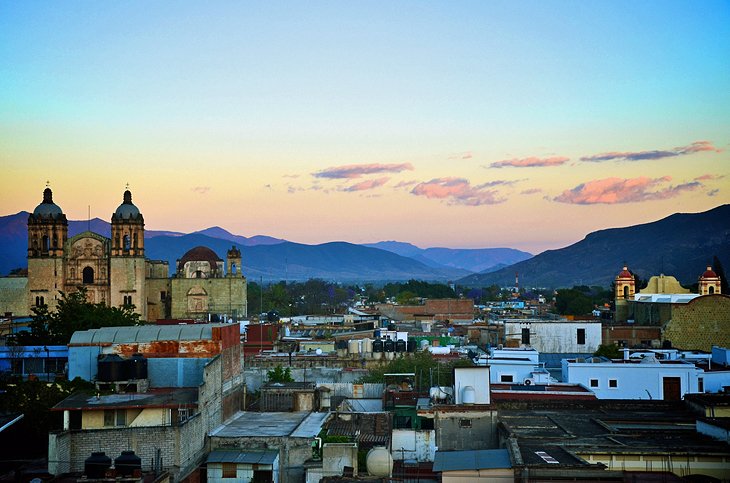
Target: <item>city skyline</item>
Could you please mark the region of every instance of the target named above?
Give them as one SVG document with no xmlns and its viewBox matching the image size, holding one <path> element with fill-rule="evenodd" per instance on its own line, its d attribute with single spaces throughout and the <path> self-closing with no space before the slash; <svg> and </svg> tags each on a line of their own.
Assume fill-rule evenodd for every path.
<svg viewBox="0 0 730 483">
<path fill-rule="evenodd" d="M 1 216 L 34 209 L 48 180 L 68 219 L 97 217 L 108 221 L 128 183 L 148 229 L 190 232 L 217 225 L 242 236 L 265 235 L 310 244 L 339 240 L 362 243 L 390 240 L 453 248 L 510 247 L 535 253 L 572 244 L 595 230 L 654 221 L 676 212 L 699 212 L 730 202 L 730 3 L 653 2 L 579 3 L 530 2 L 518 9 L 508 2 L 313 4 L 224 3 L 216 6 L 174 3 L 64 6 L 50 3 L 0 4 L 0 156 L 4 175 L 0 183 Z"/>
</svg>

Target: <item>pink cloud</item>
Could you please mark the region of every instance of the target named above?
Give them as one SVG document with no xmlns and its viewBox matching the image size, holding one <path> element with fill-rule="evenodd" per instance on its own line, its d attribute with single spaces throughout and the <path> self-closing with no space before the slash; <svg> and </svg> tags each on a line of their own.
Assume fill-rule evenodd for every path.
<svg viewBox="0 0 730 483">
<path fill-rule="evenodd" d="M 346 165 L 328 168 L 318 172 L 312 173 L 312 176 L 319 178 L 342 179 L 347 179 L 358 178 L 364 175 L 378 173 L 398 173 L 405 170 L 414 170 L 413 166 L 409 163 L 393 164 L 384 164 L 374 163 L 372 164 Z"/>
<path fill-rule="evenodd" d="M 692 191 L 704 186 L 699 182 L 694 181 L 673 186 L 661 187 L 659 186 L 670 181 L 671 177 L 666 176 L 658 178 L 641 177 L 625 179 L 615 177 L 589 181 L 564 192 L 552 200 L 572 204 L 613 204 L 638 202 L 673 198 L 686 191 Z"/>
<path fill-rule="evenodd" d="M 539 193 L 543 192 L 542 191 L 542 189 L 538 188 L 533 188 L 522 191 L 520 194 L 527 195 Z"/>
<path fill-rule="evenodd" d="M 418 183 L 419 182 L 415 180 L 411 180 L 409 181 L 402 181 L 395 185 L 394 188 L 403 188 L 412 186 Z"/>
<path fill-rule="evenodd" d="M 633 152 L 609 152 L 588 156 L 580 157 L 581 161 L 595 162 L 599 162 L 615 160 L 634 161 L 653 160 L 680 156 L 709 151 L 718 152 L 722 152 L 722 150 L 717 148 L 709 141 L 704 140 L 694 142 L 689 145 L 677 147 L 669 150 L 653 150 Z"/>
<path fill-rule="evenodd" d="M 569 158 L 560 156 L 552 156 L 554 157 L 545 158 L 531 157 L 518 159 L 518 158 L 503 160 L 492 163 L 488 166 L 492 168 L 513 167 L 542 167 L 559 166 L 569 161 Z"/>
<path fill-rule="evenodd" d="M 723 179 L 726 176 L 722 175 L 709 174 L 705 174 L 698 177 L 694 178 L 695 181 L 706 181 Z"/>
<path fill-rule="evenodd" d="M 198 194 L 203 195 L 207 194 L 211 189 L 211 187 L 207 186 L 198 186 L 191 188 L 191 192 L 192 191 Z"/>
<path fill-rule="evenodd" d="M 379 187 L 383 185 L 389 181 L 390 177 L 383 177 L 378 179 L 366 180 L 358 183 L 343 189 L 343 191 L 352 192 L 360 191 L 369 190 Z"/>
<path fill-rule="evenodd" d="M 485 185 L 477 186 L 472 186 L 468 180 L 460 178 L 447 177 L 449 178 L 437 178 L 429 181 L 420 183 L 411 190 L 412 195 L 424 196 L 430 199 L 447 199 L 451 203 L 473 206 L 497 204 L 506 200 L 498 196 L 497 190 L 487 190 Z"/>
</svg>

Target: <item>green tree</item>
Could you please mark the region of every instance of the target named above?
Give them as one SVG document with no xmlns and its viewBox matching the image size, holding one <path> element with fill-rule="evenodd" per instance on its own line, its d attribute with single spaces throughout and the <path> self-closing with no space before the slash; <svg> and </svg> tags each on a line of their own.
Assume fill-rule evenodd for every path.
<svg viewBox="0 0 730 483">
<path fill-rule="evenodd" d="M 134 312 L 134 305 L 129 305 L 121 307 L 109 307 L 102 303 L 94 304 L 87 301 L 87 293 L 85 287 L 79 287 L 77 291 L 69 294 L 60 291 L 61 297 L 54 312 L 50 312 L 47 306 L 33 307 L 33 319 L 30 324 L 31 332 L 22 334 L 18 339 L 18 344 L 46 344 L 63 345 L 68 344 L 74 332 L 84 330 L 106 327 L 140 325 L 140 315 Z"/>
<path fill-rule="evenodd" d="M 618 359 L 622 357 L 622 355 L 617 345 L 615 344 L 600 344 L 597 350 L 594 354 L 596 356 L 602 356 L 611 359 Z"/>
<path fill-rule="evenodd" d="M 295 382 L 291 375 L 291 371 L 288 367 L 284 369 L 281 365 L 277 365 L 273 370 L 267 372 L 267 378 L 269 382 L 277 382 L 281 383 L 290 382 Z"/>
<path fill-rule="evenodd" d="M 370 370 L 368 375 L 361 378 L 359 382 L 364 383 L 385 383 L 385 374 L 406 373 L 414 373 L 416 376 L 416 383 L 417 387 L 422 388 L 428 387 L 431 383 L 445 385 L 450 385 L 452 382 L 452 369 L 455 367 L 466 367 L 474 365 L 469 359 L 459 359 L 455 361 L 447 363 L 441 363 L 433 357 L 431 353 L 427 351 L 420 351 L 406 355 L 402 355 L 382 366 Z M 433 381 L 429 380 L 432 376 Z"/>
<path fill-rule="evenodd" d="M 591 313 L 594 307 L 593 300 L 581 290 L 571 289 L 558 289 L 556 297 L 556 309 L 559 314 L 566 315 L 587 315 Z"/>
</svg>

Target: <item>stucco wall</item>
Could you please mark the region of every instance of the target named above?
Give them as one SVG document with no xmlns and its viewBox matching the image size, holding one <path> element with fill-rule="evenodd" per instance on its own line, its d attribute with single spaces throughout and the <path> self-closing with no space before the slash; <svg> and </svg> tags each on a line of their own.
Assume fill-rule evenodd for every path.
<svg viewBox="0 0 730 483">
<path fill-rule="evenodd" d="M 522 328 L 530 328 L 530 346 L 542 353 L 594 353 L 601 343 L 601 322 L 528 322 L 505 322 L 505 339 L 521 341 Z M 585 344 L 578 344 L 577 333 L 578 329 L 585 329 Z"/>
</svg>

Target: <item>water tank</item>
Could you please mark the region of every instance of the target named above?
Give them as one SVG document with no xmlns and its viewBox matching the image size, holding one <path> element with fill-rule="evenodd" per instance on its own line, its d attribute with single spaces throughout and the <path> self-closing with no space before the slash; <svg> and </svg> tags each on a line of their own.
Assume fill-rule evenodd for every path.
<svg viewBox="0 0 730 483">
<path fill-rule="evenodd" d="M 338 340 L 335 345 L 336 349 L 347 349 L 347 341 L 343 340 Z"/>
<path fill-rule="evenodd" d="M 146 358 L 141 354 L 138 353 L 133 355 L 131 358 L 126 361 L 127 365 L 127 373 L 128 379 L 147 379 L 148 375 L 148 362 Z"/>
<path fill-rule="evenodd" d="M 419 344 L 421 350 L 425 350 L 427 349 L 429 345 L 429 341 L 426 339 L 422 339 Z"/>
<path fill-rule="evenodd" d="M 384 348 L 384 345 L 382 339 L 375 339 L 373 343 L 373 352 L 376 353 L 382 353 Z"/>
<path fill-rule="evenodd" d="M 98 381 L 107 382 L 126 380 L 126 363 L 121 357 L 115 354 L 105 354 L 98 357 L 98 366 L 97 379 Z"/>
<path fill-rule="evenodd" d="M 409 339 L 407 342 L 407 352 L 412 353 L 416 351 L 417 344 L 415 339 Z"/>
<path fill-rule="evenodd" d="M 395 350 L 395 344 L 393 340 L 391 339 L 386 339 L 384 343 L 384 352 L 388 353 L 389 352 L 394 352 Z"/>
<path fill-rule="evenodd" d="M 85 460 L 84 469 L 84 474 L 90 479 L 97 479 L 104 478 L 106 470 L 110 468 L 112 461 L 110 457 L 106 456 L 104 452 L 92 452 L 91 456 Z"/>
<path fill-rule="evenodd" d="M 434 400 L 443 401 L 447 399 L 452 393 L 452 389 L 450 387 L 442 386 L 436 386 L 430 388 L 429 393 L 430 398 Z"/>
<path fill-rule="evenodd" d="M 369 353 L 373 352 L 373 342 L 370 338 L 366 338 L 362 340 L 362 352 L 365 353 Z"/>
<path fill-rule="evenodd" d="M 128 477 L 133 476 L 135 470 L 141 470 L 141 458 L 135 455 L 134 451 L 122 451 L 121 455 L 114 460 L 115 468 L 117 472 L 117 476 Z"/>
<path fill-rule="evenodd" d="M 400 353 L 405 352 L 406 352 L 406 348 L 407 344 L 406 341 L 400 339 L 396 341 L 395 348 L 396 352 Z"/>
<path fill-rule="evenodd" d="M 357 354 L 360 352 L 359 349 L 359 340 L 356 339 L 348 341 L 348 353 L 351 354 Z"/>
<path fill-rule="evenodd" d="M 366 457 L 366 465 L 369 475 L 383 478 L 388 477 L 392 474 L 393 466 L 393 459 L 387 448 L 382 446 L 376 446 L 369 451 Z"/>
<path fill-rule="evenodd" d="M 476 392 L 473 386 L 465 386 L 462 390 L 462 404 L 475 404 L 476 398 Z"/>
</svg>

